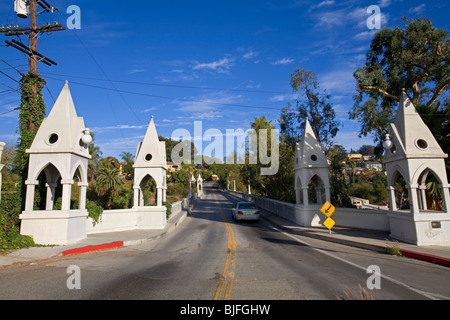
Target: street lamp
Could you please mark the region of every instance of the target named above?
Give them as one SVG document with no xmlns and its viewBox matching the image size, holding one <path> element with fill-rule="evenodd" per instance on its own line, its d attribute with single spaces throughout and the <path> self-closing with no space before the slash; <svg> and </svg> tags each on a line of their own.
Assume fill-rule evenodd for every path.
<svg viewBox="0 0 450 320">
<path fill-rule="evenodd" d="M 92 141 L 93 140 L 91 135 L 90 134 L 90 130 L 87 128 L 86 128 L 82 130 L 83 135 L 81 139 L 81 140 L 85 146 L 91 143 Z"/>
<path fill-rule="evenodd" d="M 385 139 L 383 143 L 383 146 L 385 150 L 387 150 L 391 149 L 391 148 L 393 144 L 391 140 L 390 139 L 390 135 L 388 134 L 386 134 Z"/>
<path fill-rule="evenodd" d="M 192 190 L 191 183 L 194 182 L 195 182 L 195 179 L 192 173 L 191 177 L 188 182 L 189 184 L 189 197 L 193 196 L 192 195 Z"/>
</svg>

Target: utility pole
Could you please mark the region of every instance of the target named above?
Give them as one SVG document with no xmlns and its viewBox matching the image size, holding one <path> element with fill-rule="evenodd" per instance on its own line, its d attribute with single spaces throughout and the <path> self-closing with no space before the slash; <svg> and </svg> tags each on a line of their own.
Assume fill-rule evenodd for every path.
<svg viewBox="0 0 450 320">
<path fill-rule="evenodd" d="M 30 17 L 30 27 L 20 28 L 21 27 L 10 28 L 1 28 L 0 32 L 5 34 L 5 36 L 15 36 L 28 35 L 28 47 L 21 42 L 14 39 L 11 41 L 5 40 L 6 45 L 14 48 L 28 55 L 29 68 L 28 77 L 39 79 L 37 65 L 39 61 L 49 66 L 57 65 L 57 63 L 41 54 L 37 50 L 37 38 L 40 33 L 44 33 L 65 30 L 65 28 L 60 24 L 55 23 L 42 26 L 37 26 L 37 10 L 38 4 L 42 11 L 38 14 L 45 12 L 54 12 L 55 8 L 51 6 L 46 0 L 16 0 L 14 4 L 17 15 L 22 18 L 27 18 L 28 12 Z M 36 81 L 31 84 L 31 100 L 37 101 L 40 90 Z M 35 131 L 37 118 L 36 120 L 32 114 L 27 120 L 26 129 L 30 132 Z M 26 75 L 21 79 L 25 82 Z"/>
<path fill-rule="evenodd" d="M 6 45 L 15 48 L 28 56 L 29 67 L 28 74 L 25 75 L 21 73 L 22 78 L 20 82 L 21 102 L 19 117 L 19 125 L 18 129 L 19 137 L 15 161 L 17 171 L 20 172 L 22 182 L 19 186 L 18 190 L 21 195 L 23 204 L 25 197 L 25 183 L 27 176 L 29 155 L 25 151 L 29 149 L 39 127 L 45 116 L 45 105 L 41 91 L 45 84 L 45 80 L 38 75 L 38 61 L 50 66 L 58 64 L 37 51 L 37 41 L 40 34 L 57 31 L 66 30 L 62 25 L 56 23 L 52 24 L 48 23 L 42 26 L 37 26 L 37 15 L 46 12 L 54 13 L 55 9 L 45 0 L 14 0 L 14 9 L 18 17 L 26 19 L 30 15 L 30 27 L 9 27 L 0 29 L 0 33 L 4 33 L 7 36 L 13 36 L 17 39 L 5 40 Z M 28 36 L 28 46 L 21 41 L 20 36 Z M 38 12 L 38 7 L 43 10 Z"/>
<path fill-rule="evenodd" d="M 31 31 L 29 35 L 29 47 L 31 55 L 30 54 L 29 63 L 29 73 L 35 75 L 37 75 L 37 57 L 35 53 L 37 52 L 37 40 L 36 35 L 37 37 L 36 29 L 37 23 L 36 4 L 36 0 L 31 0 L 30 3 L 30 29 Z"/>
<path fill-rule="evenodd" d="M 48 12 L 53 12 L 57 9 L 51 6 L 50 6 L 46 0 L 16 0 L 24 3 L 29 4 L 30 26 L 29 28 L 18 28 L 20 27 L 13 28 L 9 27 L 0 29 L 0 32 L 5 34 L 7 36 L 13 36 L 28 35 L 28 47 L 18 41 L 14 40 L 11 41 L 5 40 L 6 46 L 11 46 L 29 56 L 29 74 L 32 75 L 37 76 L 37 63 L 42 62 L 49 66 L 53 65 L 57 65 L 57 63 L 41 54 L 37 50 L 37 38 L 40 33 L 45 33 L 66 30 L 61 24 L 56 23 L 52 24 L 47 23 L 45 26 L 37 26 L 37 10 L 38 4 L 43 10 L 39 13 Z M 25 16 L 19 15 L 26 18 L 26 13 Z"/>
</svg>

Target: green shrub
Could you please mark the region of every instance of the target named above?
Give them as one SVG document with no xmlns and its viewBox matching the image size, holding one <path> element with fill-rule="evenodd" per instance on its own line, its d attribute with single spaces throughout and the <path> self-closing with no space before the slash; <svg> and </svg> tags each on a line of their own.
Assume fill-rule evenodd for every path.
<svg viewBox="0 0 450 320">
<path fill-rule="evenodd" d="M 88 212 L 88 218 L 92 218 L 93 220 L 93 224 L 94 226 L 99 223 L 101 222 L 101 217 L 103 212 L 103 208 L 99 206 L 94 202 L 89 200 L 86 200 L 86 208 Z"/>
<path fill-rule="evenodd" d="M 21 199 L 18 193 L 3 194 L 0 204 L 0 252 L 6 252 L 13 249 L 17 249 L 29 247 L 35 245 L 32 237 L 23 235 L 20 234 L 20 221 L 19 216 L 22 212 L 21 205 Z"/>
<path fill-rule="evenodd" d="M 92 218 L 93 220 L 93 224 L 94 226 L 100 222 L 101 222 L 101 216 L 103 212 L 103 208 L 95 203 L 96 202 L 86 199 L 86 210 L 88 211 L 88 215 L 87 218 Z M 61 210 L 61 198 L 58 198 L 55 202 L 53 210 Z M 79 208 L 79 201 L 77 200 L 71 200 L 71 208 L 75 209 Z"/>
<path fill-rule="evenodd" d="M 167 196 L 178 195 L 184 196 L 185 198 L 188 194 L 188 188 L 187 184 L 179 183 L 171 183 L 168 185 L 167 192 Z"/>
</svg>

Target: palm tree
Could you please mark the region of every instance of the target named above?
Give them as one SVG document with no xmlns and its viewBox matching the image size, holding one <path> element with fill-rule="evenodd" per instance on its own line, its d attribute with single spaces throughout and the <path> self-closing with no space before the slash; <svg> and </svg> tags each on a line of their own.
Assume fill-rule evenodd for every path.
<svg viewBox="0 0 450 320">
<path fill-rule="evenodd" d="M 88 162 L 88 180 L 90 184 L 93 183 L 94 179 L 98 172 L 99 166 L 99 161 L 101 157 L 102 153 L 103 154 L 99 147 L 94 145 L 92 142 L 88 147 L 89 153 L 91 155 L 91 159 Z M 93 136 L 92 132 L 91 131 L 91 136 Z"/>
<path fill-rule="evenodd" d="M 442 194 L 440 187 L 439 189 L 439 184 L 437 180 L 434 176 L 432 176 L 427 179 L 426 184 L 426 191 L 427 206 L 429 210 L 443 211 L 444 210 Z"/>
<path fill-rule="evenodd" d="M 103 167 L 99 169 L 99 174 L 96 179 L 94 183 L 94 187 L 96 192 L 100 195 L 104 195 L 107 197 L 106 204 L 106 208 L 110 208 L 111 204 L 112 196 L 117 195 L 120 189 L 124 182 L 123 178 L 119 176 L 119 169 L 112 167 Z"/>
<path fill-rule="evenodd" d="M 120 155 L 120 156 L 122 159 L 124 161 L 128 163 L 133 163 L 134 159 L 134 155 L 132 153 L 128 152 L 122 152 Z"/>
<path fill-rule="evenodd" d="M 128 152 L 122 152 L 120 155 L 120 156 L 124 162 L 125 160 L 126 164 L 123 167 L 123 172 L 124 172 L 126 177 L 128 180 L 132 180 L 133 178 L 133 168 L 134 156 L 132 153 Z"/>
</svg>

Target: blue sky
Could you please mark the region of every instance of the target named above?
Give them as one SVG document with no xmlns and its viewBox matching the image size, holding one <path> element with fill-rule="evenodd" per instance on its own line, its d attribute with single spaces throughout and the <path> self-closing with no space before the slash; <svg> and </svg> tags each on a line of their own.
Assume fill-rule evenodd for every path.
<svg viewBox="0 0 450 320">
<path fill-rule="evenodd" d="M 38 24 L 55 21 L 65 25 L 70 15 L 66 11 L 69 6 L 75 4 L 81 9 L 81 29 L 68 30 L 40 36 L 37 50 L 59 64 L 51 68 L 39 63 L 39 72 L 48 82 L 43 92 L 48 113 L 67 79 L 72 93 L 78 115 L 84 117 L 85 123 L 95 134 L 95 144 L 101 148 L 104 156 L 118 156 L 122 151 L 135 153 L 137 143 L 142 140 L 151 117 L 154 116 L 159 135 L 170 137 L 175 129 L 184 128 L 194 134 L 193 121 L 203 121 L 203 129 L 216 128 L 225 133 L 226 129 L 247 129 L 255 117 L 265 116 L 275 124 L 284 106 L 295 98 L 289 85 L 290 73 L 301 67 L 316 71 L 322 88 L 332 95 L 332 100 L 341 128 L 334 142 L 350 149 L 357 149 L 364 144 L 373 144 L 372 137 L 358 139 L 360 124 L 348 119 L 348 112 L 353 106 L 352 95 L 356 93 L 353 72 L 365 63 L 365 56 L 375 31 L 368 28 L 366 22 L 370 15 L 366 11 L 370 5 L 379 5 L 382 14 L 381 27 L 394 27 L 402 24 L 401 17 L 417 18 L 421 16 L 430 18 L 438 28 L 450 29 L 450 3 L 442 0 L 433 2 L 396 0 L 346 1 L 255 1 L 251 0 L 231 1 L 126 1 L 46 0 L 60 11 L 53 14 L 46 13 L 38 16 Z M 0 140 L 12 144 L 16 143 L 17 111 L 5 113 L 20 105 L 19 93 L 5 91 L 19 86 L 13 80 L 0 73 Z M 28 69 L 26 57 L 14 48 L 4 46 L 5 35 L 1 35 L 0 58 L 26 73 Z M 0 4 L 0 21 L 3 26 L 28 26 L 30 21 L 16 18 L 12 0 L 2 0 Z M 0 60 L 0 70 L 19 81 L 19 74 Z"/>
</svg>

